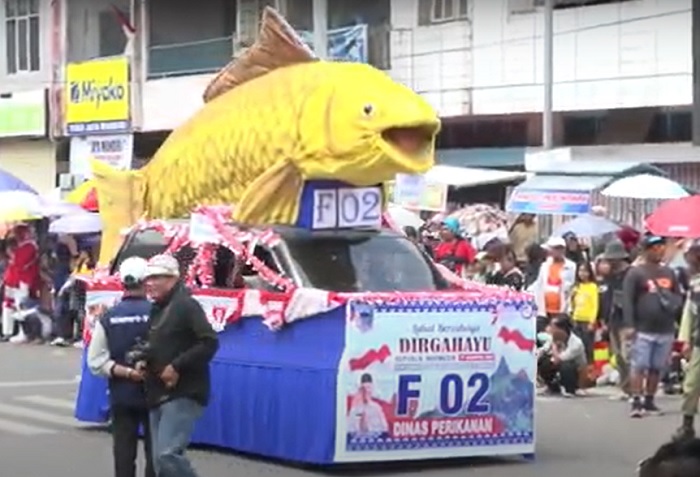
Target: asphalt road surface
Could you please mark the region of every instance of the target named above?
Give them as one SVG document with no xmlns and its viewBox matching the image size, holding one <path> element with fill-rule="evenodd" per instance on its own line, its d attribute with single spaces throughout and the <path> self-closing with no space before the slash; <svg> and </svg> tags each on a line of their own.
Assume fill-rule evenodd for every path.
<svg viewBox="0 0 700 477">
<path fill-rule="evenodd" d="M 474 477 L 620 477 L 633 476 L 637 462 L 652 452 L 669 437 L 679 420 L 677 398 L 661 398 L 660 403 L 668 412 L 663 416 L 634 421 L 627 417 L 627 404 L 619 402 L 612 402 L 602 392 L 593 396 L 573 399 L 539 398 L 537 412 L 537 457 L 535 462 L 473 459 L 425 462 L 405 462 L 389 465 L 365 465 L 326 471 L 296 467 L 235 454 L 206 449 L 193 449 L 191 456 L 202 477 L 261 477 L 276 476 L 293 477 L 331 475 L 338 476 L 406 476 L 421 471 L 425 477 L 469 476 Z M 0 344 L 0 472 L 5 477 L 88 477 L 112 475 L 111 465 L 110 438 L 106 431 L 86 427 L 72 419 L 80 350 Z"/>
</svg>

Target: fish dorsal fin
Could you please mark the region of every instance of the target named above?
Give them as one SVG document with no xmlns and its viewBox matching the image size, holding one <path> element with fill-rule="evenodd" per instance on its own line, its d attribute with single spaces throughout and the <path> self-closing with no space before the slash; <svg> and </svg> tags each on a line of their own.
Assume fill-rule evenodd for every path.
<svg viewBox="0 0 700 477">
<path fill-rule="evenodd" d="M 220 71 L 207 87 L 203 97 L 205 104 L 239 85 L 264 75 L 275 69 L 306 62 L 314 61 L 318 59 L 284 18 L 274 9 L 270 7 L 265 7 L 262 16 L 260 31 L 258 38 L 254 44 Z"/>
</svg>

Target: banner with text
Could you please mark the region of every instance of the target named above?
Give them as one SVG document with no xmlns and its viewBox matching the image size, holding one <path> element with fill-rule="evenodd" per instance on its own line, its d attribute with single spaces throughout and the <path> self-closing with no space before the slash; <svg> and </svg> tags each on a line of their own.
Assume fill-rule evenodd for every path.
<svg viewBox="0 0 700 477">
<path fill-rule="evenodd" d="M 489 455 L 534 454 L 535 325 L 533 304 L 528 301 L 504 302 L 488 301 L 443 301 L 437 298 L 420 303 L 380 303 L 354 300 L 348 304 L 345 349 L 339 366 L 335 458 L 337 462 L 372 461 Z"/>
</svg>

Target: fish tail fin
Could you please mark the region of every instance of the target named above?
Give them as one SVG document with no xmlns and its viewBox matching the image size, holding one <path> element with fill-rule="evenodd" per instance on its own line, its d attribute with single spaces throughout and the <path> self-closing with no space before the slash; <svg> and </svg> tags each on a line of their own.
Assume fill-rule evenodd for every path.
<svg viewBox="0 0 700 477">
<path fill-rule="evenodd" d="M 140 171 L 120 171 L 100 161 L 92 159 L 91 164 L 93 179 L 98 198 L 99 210 L 103 225 L 99 264 L 106 265 L 113 259 L 121 244 L 123 229 L 130 227 L 136 223 L 143 215 L 145 210 L 145 198 L 146 184 L 145 179 Z"/>
</svg>

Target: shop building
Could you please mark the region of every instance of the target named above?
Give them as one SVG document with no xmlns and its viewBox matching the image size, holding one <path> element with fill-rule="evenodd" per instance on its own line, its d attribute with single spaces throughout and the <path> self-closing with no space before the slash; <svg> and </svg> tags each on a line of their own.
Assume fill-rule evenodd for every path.
<svg viewBox="0 0 700 477">
<path fill-rule="evenodd" d="M 54 188 L 56 183 L 56 148 L 50 137 L 48 122 L 50 105 L 47 93 L 51 79 L 51 64 L 50 33 L 51 15 L 50 0 L 6 0 L 1 4 L 0 13 L 0 64 L 0 168 L 14 175 L 41 193 L 48 192 Z"/>
</svg>

